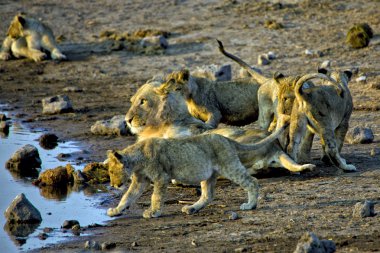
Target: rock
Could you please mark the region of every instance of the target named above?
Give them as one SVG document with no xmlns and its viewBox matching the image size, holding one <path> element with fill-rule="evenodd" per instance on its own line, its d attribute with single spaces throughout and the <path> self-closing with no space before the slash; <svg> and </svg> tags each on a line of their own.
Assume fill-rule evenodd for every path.
<svg viewBox="0 0 380 253">
<path fill-rule="evenodd" d="M 39 156 L 38 149 L 32 145 L 28 144 L 27 144 L 15 152 L 12 156 L 6 163 L 6 168 L 23 176 L 37 176 L 39 171 L 36 169 L 41 167 L 41 160 Z"/>
<path fill-rule="evenodd" d="M 11 237 L 12 240 L 13 239 L 12 236 L 17 237 L 26 237 L 33 233 L 38 227 L 41 224 L 39 223 L 16 223 L 7 221 L 5 225 L 4 224 L 4 229 Z"/>
<path fill-rule="evenodd" d="M 54 229 L 49 227 L 45 227 L 43 230 L 44 233 L 50 233 L 54 231 Z"/>
<path fill-rule="evenodd" d="M 371 83 L 370 88 L 378 90 L 380 90 L 380 83 Z"/>
<path fill-rule="evenodd" d="M 64 167 L 60 166 L 56 168 L 46 170 L 39 175 L 38 179 L 32 183 L 38 186 L 66 186 L 73 183 L 74 179 L 73 175 L 75 170 L 74 169 L 70 164 L 68 164 Z"/>
<path fill-rule="evenodd" d="M 298 243 L 294 252 L 295 253 L 331 253 L 336 251 L 336 247 L 334 242 L 330 240 L 319 240 L 317 236 L 314 233 L 310 232 L 306 232 L 301 238 Z"/>
<path fill-rule="evenodd" d="M 353 217 L 358 218 L 362 218 L 371 217 L 375 216 L 374 205 L 374 203 L 370 201 L 367 200 L 363 203 L 359 202 L 355 204 L 353 212 Z"/>
<path fill-rule="evenodd" d="M 63 91 L 68 92 L 83 92 L 83 89 L 75 86 L 67 86 L 69 87 L 65 87 L 63 90 Z"/>
<path fill-rule="evenodd" d="M 373 32 L 371 28 L 368 24 L 364 23 L 360 24 L 356 24 L 348 30 L 346 37 L 346 43 L 350 45 L 353 48 L 357 49 L 367 47 L 370 41 L 370 40 L 373 36 Z"/>
<path fill-rule="evenodd" d="M 39 239 L 42 240 L 46 240 L 48 238 L 48 234 L 44 233 L 40 233 L 38 236 Z"/>
<path fill-rule="evenodd" d="M 280 29 L 284 28 L 283 24 L 274 20 L 266 20 L 264 23 L 264 27 L 268 28 L 269 29 Z"/>
<path fill-rule="evenodd" d="M 330 60 L 326 60 L 321 63 L 319 68 L 327 69 L 331 67 L 331 61 Z"/>
<path fill-rule="evenodd" d="M 242 247 L 234 249 L 234 252 L 239 253 L 248 252 L 248 249 L 244 247 Z"/>
<path fill-rule="evenodd" d="M 266 56 L 269 60 L 273 60 L 277 58 L 277 57 L 274 52 L 271 51 L 267 53 Z"/>
<path fill-rule="evenodd" d="M 262 54 L 258 56 L 258 65 L 269 65 L 270 63 L 270 61 L 267 57 L 267 55 L 263 54 Z"/>
<path fill-rule="evenodd" d="M 123 135 L 127 135 L 128 133 L 125 120 L 125 115 L 118 115 L 113 117 L 109 120 L 102 120 L 98 121 L 93 125 L 91 127 L 91 131 L 93 134 L 102 135 L 116 135 L 120 136 Z"/>
<path fill-rule="evenodd" d="M 77 184 L 82 184 L 86 182 L 87 180 L 87 179 L 83 173 L 79 170 L 76 170 L 73 174 L 74 179 L 74 183 Z"/>
<path fill-rule="evenodd" d="M 237 213 L 232 211 L 231 211 L 229 216 L 229 220 L 237 220 L 239 217 Z"/>
<path fill-rule="evenodd" d="M 160 35 L 156 36 L 151 36 L 145 37 L 141 40 L 140 45 L 143 47 L 156 47 L 165 49 L 168 48 L 169 44 L 167 40 L 164 36 Z"/>
<path fill-rule="evenodd" d="M 71 229 L 75 226 L 78 225 L 80 229 L 80 223 L 76 220 L 65 220 L 62 225 L 61 228 L 67 229 Z"/>
<path fill-rule="evenodd" d="M 199 67 L 197 67 L 193 72 L 192 70 L 191 75 L 198 77 L 206 78 L 211 80 L 224 81 L 228 81 L 232 79 L 232 72 L 231 65 L 229 64 L 218 66 L 214 64 L 210 65 L 206 65 Z"/>
<path fill-rule="evenodd" d="M 357 82 L 365 82 L 367 79 L 368 78 L 364 75 L 360 76 L 354 80 Z"/>
<path fill-rule="evenodd" d="M 13 223 L 27 223 L 31 224 L 36 223 L 41 223 L 42 219 L 40 212 L 36 209 L 26 197 L 22 192 L 21 194 L 17 195 L 10 205 L 6 210 L 4 214 L 8 222 Z"/>
<path fill-rule="evenodd" d="M 39 143 L 42 148 L 47 149 L 53 149 L 57 146 L 58 138 L 55 134 L 49 133 L 45 134 L 44 134 L 39 137 Z"/>
<path fill-rule="evenodd" d="M 96 250 L 100 250 L 101 248 L 98 242 L 96 241 L 86 241 L 84 247 L 86 248 L 84 249 Z"/>
<path fill-rule="evenodd" d="M 371 157 L 375 157 L 378 152 L 377 151 L 374 147 L 372 150 L 371 148 L 370 155 Z"/>
<path fill-rule="evenodd" d="M 138 243 L 134 241 L 134 242 L 131 243 L 131 246 L 134 247 L 138 247 L 140 245 Z"/>
<path fill-rule="evenodd" d="M 304 52 L 304 54 L 308 56 L 321 57 L 323 56 L 323 53 L 322 52 L 318 50 L 314 50 L 306 49 Z"/>
<path fill-rule="evenodd" d="M 116 247 L 116 243 L 112 242 L 103 242 L 101 245 L 101 250 L 107 250 L 112 249 Z"/>
<path fill-rule="evenodd" d="M 83 168 L 83 173 L 90 184 L 99 184 L 109 182 L 110 178 L 109 180 L 108 168 L 104 163 L 100 163 L 94 162 L 86 165 L 84 169 Z"/>
<path fill-rule="evenodd" d="M 370 128 L 354 127 L 356 128 L 352 128 L 347 132 L 346 137 L 346 141 L 351 144 L 361 144 L 372 143 L 374 139 L 374 135 L 371 129 Z"/>
<path fill-rule="evenodd" d="M 9 129 L 10 125 L 9 122 L 5 121 L 0 121 L 0 132 L 8 134 L 6 133 L 9 133 Z"/>
<path fill-rule="evenodd" d="M 72 112 L 73 108 L 70 100 L 68 96 L 64 95 L 60 95 L 51 97 L 43 99 L 42 100 L 43 112 L 41 113 L 46 114 L 57 114 L 61 113 Z"/>
</svg>

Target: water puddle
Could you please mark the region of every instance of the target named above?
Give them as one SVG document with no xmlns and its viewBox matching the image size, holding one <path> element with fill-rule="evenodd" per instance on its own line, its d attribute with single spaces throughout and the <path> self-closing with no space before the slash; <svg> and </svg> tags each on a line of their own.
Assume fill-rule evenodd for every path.
<svg viewBox="0 0 380 253">
<path fill-rule="evenodd" d="M 96 223 L 100 224 L 108 219 L 105 209 L 101 209 L 97 206 L 101 198 L 92 196 L 96 194 L 100 196 L 105 195 L 100 190 L 88 188 L 82 189 L 69 188 L 57 192 L 52 190 L 40 189 L 32 184 L 32 179 L 22 178 L 10 173 L 5 167 L 6 162 L 16 150 L 27 144 L 31 144 L 38 148 L 39 154 L 42 161 L 42 167 L 41 171 L 59 166 L 65 166 L 69 161 L 60 161 L 56 158 L 60 153 L 68 154 L 80 151 L 79 147 L 73 142 L 58 143 L 56 148 L 49 150 L 44 149 L 39 145 L 38 138 L 43 134 L 40 132 L 32 132 L 23 128 L 17 123 L 13 122 L 8 135 L 0 135 L 0 226 L 0 238 L 1 252 L 16 252 L 22 250 L 28 250 L 46 246 L 47 244 L 56 243 L 74 236 L 69 230 L 65 234 L 60 228 L 64 220 L 79 220 L 81 227 Z M 23 227 L 13 228 L 6 224 L 4 213 L 6 209 L 15 197 L 21 193 L 24 193 L 31 203 L 40 211 L 43 221 L 38 227 Z M 53 228 L 52 232 L 49 232 L 47 239 L 43 240 L 39 239 L 38 235 L 43 233 L 44 228 Z M 82 167 L 73 165 L 76 170 Z"/>
</svg>

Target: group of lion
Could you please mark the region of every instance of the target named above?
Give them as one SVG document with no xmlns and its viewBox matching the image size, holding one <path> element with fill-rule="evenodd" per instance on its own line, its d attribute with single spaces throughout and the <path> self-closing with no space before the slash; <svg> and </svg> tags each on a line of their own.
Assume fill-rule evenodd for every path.
<svg viewBox="0 0 380 253">
<path fill-rule="evenodd" d="M 192 205 L 183 207 L 182 211 L 189 214 L 199 211 L 213 200 L 216 178 L 220 175 L 238 184 L 248 192 L 248 202 L 241 205 L 242 210 L 253 209 L 257 206 L 258 190 L 258 182 L 252 175 L 265 168 L 272 167 L 282 167 L 293 172 L 298 172 L 308 169 L 313 169 L 315 165 L 307 163 L 310 159 L 310 153 L 315 133 L 320 137 L 323 150 L 323 161 L 332 164 L 345 171 L 356 171 L 355 165 L 347 164 L 340 154 L 353 106 L 348 84 L 352 73 L 348 71 L 329 71 L 320 68 L 318 72 L 302 75 L 288 76 L 278 73 L 268 78 L 237 57 L 225 51 L 222 43 L 218 40 L 220 52 L 237 63 L 248 71 L 250 78 L 227 81 L 217 81 L 198 76 L 191 75 L 188 70 L 175 71 L 167 75 L 154 78 L 142 86 L 131 99 L 131 106 L 125 117 L 128 127 L 138 138 L 136 143 L 120 151 L 109 151 L 107 161 L 112 186 L 120 188 L 131 176 L 131 183 L 117 207 L 109 209 L 107 213 L 111 216 L 119 215 L 134 202 L 151 182 L 154 186 L 150 208 L 143 213 L 144 218 L 157 217 L 161 215 L 164 194 L 168 183 L 174 179 L 183 183 L 194 184 L 201 183 L 201 198 Z M 23 15 L 16 15 L 9 28 L 0 53 L 0 59 L 7 60 L 13 57 L 26 57 L 39 62 L 47 56 L 41 49 L 49 52 L 52 59 L 61 60 L 65 58 L 56 45 L 52 32 L 47 26 L 36 20 L 28 18 Z M 239 127 L 258 120 L 260 128 L 250 127 Z M 225 123 L 223 127 L 218 127 L 218 123 Z M 313 84 L 312 80 L 320 81 Z"/>
</svg>

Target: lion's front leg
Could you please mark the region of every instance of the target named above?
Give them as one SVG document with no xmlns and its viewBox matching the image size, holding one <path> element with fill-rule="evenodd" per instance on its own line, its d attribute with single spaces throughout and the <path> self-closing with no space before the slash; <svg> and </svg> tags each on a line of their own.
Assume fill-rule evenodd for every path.
<svg viewBox="0 0 380 253">
<path fill-rule="evenodd" d="M 207 180 L 201 182 L 201 196 L 199 200 L 195 203 L 194 204 L 189 206 L 184 206 L 181 211 L 187 214 L 193 214 L 197 212 L 204 207 L 213 200 L 214 196 L 216 180 L 217 178 L 215 174 L 214 174 Z"/>
<path fill-rule="evenodd" d="M 166 180 L 162 179 L 164 180 L 159 180 L 154 182 L 154 186 L 153 193 L 151 197 L 151 205 L 150 209 L 145 210 L 143 214 L 144 219 L 145 218 L 156 218 L 160 216 L 162 211 L 161 211 L 163 204 L 163 199 L 167 188 L 167 184 Z"/>
<path fill-rule="evenodd" d="M 301 154 L 302 150 L 301 151 L 302 146 L 301 144 L 305 136 L 307 129 L 307 120 L 306 116 L 301 113 L 296 113 L 292 112 L 291 118 L 291 122 L 289 128 L 289 143 L 287 151 L 288 154 L 298 163 L 300 162 L 302 157 L 305 154 Z"/>
<path fill-rule="evenodd" d="M 111 216 L 116 216 L 121 214 L 123 210 L 127 208 L 137 200 L 141 195 L 148 184 L 148 182 L 144 177 L 136 175 L 137 174 L 132 174 L 132 181 L 127 191 L 123 196 L 118 205 L 116 208 L 109 208 L 107 211 L 107 215 Z"/>
<path fill-rule="evenodd" d="M 2 47 L 0 53 L 0 59 L 5 61 L 10 59 L 11 57 L 11 49 L 13 42 L 14 44 L 14 39 L 13 39 L 9 36 L 7 36 L 4 41 L 2 45 Z"/>
</svg>

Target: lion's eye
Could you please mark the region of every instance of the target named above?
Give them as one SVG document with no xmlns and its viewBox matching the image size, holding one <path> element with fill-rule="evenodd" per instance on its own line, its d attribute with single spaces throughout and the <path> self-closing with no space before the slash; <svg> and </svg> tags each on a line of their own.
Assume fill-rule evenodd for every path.
<svg viewBox="0 0 380 253">
<path fill-rule="evenodd" d="M 147 100 L 145 99 L 141 99 L 140 101 L 140 105 L 142 105 L 146 104 Z"/>
</svg>

